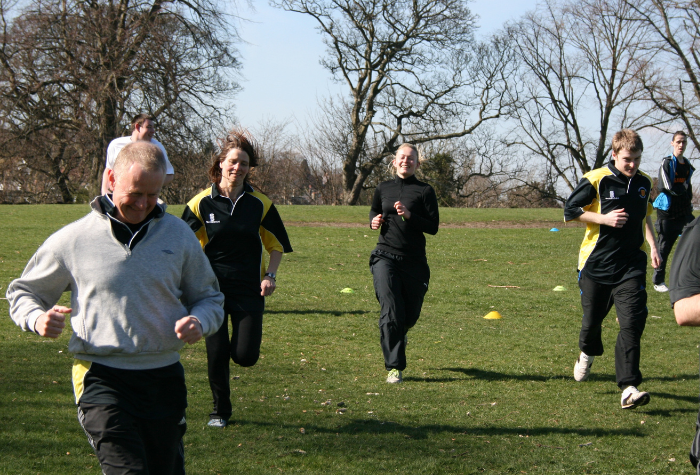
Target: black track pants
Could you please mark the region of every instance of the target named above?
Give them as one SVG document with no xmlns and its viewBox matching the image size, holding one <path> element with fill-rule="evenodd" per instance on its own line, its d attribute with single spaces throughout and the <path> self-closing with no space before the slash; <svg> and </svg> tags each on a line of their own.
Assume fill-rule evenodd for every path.
<svg viewBox="0 0 700 475">
<path fill-rule="evenodd" d="M 380 304 L 380 316 L 379 321 L 380 341 L 385 361 L 385 368 L 389 370 L 393 369 L 404 370 L 406 366 L 405 343 L 405 336 L 408 330 L 414 326 L 419 318 L 424 297 L 428 289 L 430 271 L 425 259 L 396 256 L 376 249 L 370 256 L 370 268 L 372 273 L 376 297 Z"/>
<path fill-rule="evenodd" d="M 262 336 L 263 311 L 248 311 L 232 310 L 226 302 L 224 306 L 226 316 L 220 329 L 214 334 L 206 338 L 206 344 L 208 364 L 208 376 L 213 398 L 213 410 L 209 417 L 217 417 L 227 420 L 231 417 L 232 409 L 230 398 L 230 377 L 229 358 L 242 367 L 253 366 L 258 361 Z M 229 340 L 228 322 L 229 314 L 231 319 L 232 332 Z"/>
<path fill-rule="evenodd" d="M 698 463 L 700 459 L 700 413 L 698 413 L 698 417 L 696 421 L 696 431 L 694 439 L 692 443 L 690 452 L 689 457 L 692 464 L 695 468 L 697 475 L 700 475 L 700 464 Z"/>
<path fill-rule="evenodd" d="M 648 313 L 647 306 L 647 296 L 644 276 L 635 277 L 613 285 L 599 284 L 587 277 L 584 273 L 580 273 L 579 282 L 583 312 L 582 324 L 579 340 L 580 350 L 591 356 L 603 355 L 602 332 L 602 322 L 614 303 L 619 323 L 619 331 L 615 348 L 615 363 L 617 384 L 621 388 L 628 386 L 638 386 L 642 381 L 642 374 L 639 369 L 640 359 L 640 344 Z"/>
<path fill-rule="evenodd" d="M 115 405 L 78 405 L 78 418 L 97 456 L 104 475 L 174 475 L 185 474 L 184 447 L 182 439 L 187 429 L 184 412 L 169 417 L 158 419 L 146 419 L 136 417 Z"/>
<path fill-rule="evenodd" d="M 691 222 L 694 218 L 691 214 L 685 218 L 677 219 L 659 219 L 655 224 L 658 240 L 658 251 L 662 261 L 659 267 L 653 271 L 652 281 L 655 286 L 665 282 L 666 268 L 668 259 L 675 243 L 682 231 L 685 225 Z"/>
</svg>

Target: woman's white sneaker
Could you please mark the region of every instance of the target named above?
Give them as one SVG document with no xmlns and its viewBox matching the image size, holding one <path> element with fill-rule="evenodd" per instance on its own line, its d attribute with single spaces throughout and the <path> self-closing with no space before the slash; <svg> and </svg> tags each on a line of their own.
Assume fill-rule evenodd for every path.
<svg viewBox="0 0 700 475">
<path fill-rule="evenodd" d="M 402 378 L 402 372 L 399 370 L 395 369 L 391 369 L 388 374 L 386 382 L 394 384 L 395 383 L 400 383 L 403 381 Z"/>
</svg>

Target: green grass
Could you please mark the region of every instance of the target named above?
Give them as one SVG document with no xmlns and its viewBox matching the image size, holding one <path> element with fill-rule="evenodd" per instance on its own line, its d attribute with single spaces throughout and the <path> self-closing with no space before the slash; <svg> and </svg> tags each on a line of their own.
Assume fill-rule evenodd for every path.
<svg viewBox="0 0 700 475">
<path fill-rule="evenodd" d="M 563 219 L 562 209 L 534 209 L 525 211 L 516 209 L 480 209 L 440 208 L 440 215 L 441 223 L 457 225 L 464 223 L 490 223 L 498 221 L 513 223 L 521 223 L 534 221 L 557 223 L 562 223 Z M 337 223 L 368 223 L 369 207 L 355 206 L 279 206 L 280 214 L 289 222 Z M 172 206 L 173 214 L 181 213 L 182 206 Z"/>
<path fill-rule="evenodd" d="M 233 424 L 222 431 L 206 428 L 211 396 L 207 384 L 205 347 L 201 342 L 181 351 L 189 388 L 188 432 L 185 438 L 188 474 L 341 473 L 345 474 L 532 473 L 602 474 L 693 473 L 687 458 L 698 407 L 698 332 L 675 324 L 667 295 L 649 292 L 649 317 L 642 345 L 643 388 L 652 394 L 651 404 L 633 411 L 621 411 L 614 373 L 614 344 L 617 333 L 614 312 L 605 320 L 605 355 L 596 359 L 589 382 L 574 383 L 571 373 L 576 356 L 581 313 L 575 268 L 583 229 L 561 226 L 561 210 L 441 210 L 441 221 L 455 224 L 476 221 L 542 222 L 541 228 L 511 229 L 445 227 L 427 241 L 432 278 L 420 321 L 409 334 L 408 361 L 404 385 L 387 385 L 378 339 L 377 310 L 367 256 L 376 243 L 376 233 L 365 227 L 288 227 L 295 253 L 286 255 L 279 272 L 277 293 L 267 301 L 261 360 L 252 369 L 232 366 Z M 70 380 L 71 357 L 66 352 L 68 336 L 52 341 L 22 332 L 6 317 L 0 320 L 0 474 L 47 474 L 100 473 L 99 466 L 77 422 Z M 3 292 L 49 233 L 86 212 L 87 206 L 1 206 L 0 284 Z M 279 207 L 284 221 L 293 222 L 367 222 L 367 207 Z M 501 312 L 503 320 L 483 320 L 491 309 Z M 0 313 L 7 315 L 7 301 L 0 300 Z M 338 402 L 344 402 L 346 413 L 337 413 Z M 355 289 L 353 294 L 339 293 L 345 286 Z M 566 286 L 566 292 L 552 292 L 556 285 Z M 169 211 L 179 214 L 183 207 L 173 206 Z M 555 224 L 561 232 L 548 231 Z"/>
</svg>

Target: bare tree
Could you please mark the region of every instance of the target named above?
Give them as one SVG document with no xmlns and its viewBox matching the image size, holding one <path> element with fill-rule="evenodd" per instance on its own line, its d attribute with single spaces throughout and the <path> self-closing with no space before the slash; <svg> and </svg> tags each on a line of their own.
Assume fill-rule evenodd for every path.
<svg viewBox="0 0 700 475">
<path fill-rule="evenodd" d="M 422 151 L 426 159 L 416 173 L 435 188 L 441 206 L 493 207 L 502 206 L 500 198 L 504 190 L 512 185 L 513 177 L 522 177 L 524 172 L 523 164 L 518 157 L 509 155 L 507 146 L 499 135 L 500 129 L 492 123 L 469 135 L 455 139 L 435 141 L 427 144 Z"/>
<path fill-rule="evenodd" d="M 509 140 L 514 149 L 539 161 L 543 159 L 542 177 L 528 184 L 540 187 L 542 192 L 555 189 L 560 180 L 572 191 L 581 174 L 603 165 L 610 154 L 610 138 L 619 128 L 641 125 L 649 111 L 642 106 L 643 90 L 638 80 L 654 57 L 654 53 L 646 51 L 645 44 L 648 40 L 648 30 L 629 20 L 630 6 L 623 0 L 582 0 L 558 2 L 548 0 L 540 8 L 509 28 L 509 33 L 517 44 L 522 66 L 522 106 L 514 109 L 513 117 L 516 123 Z"/>
<path fill-rule="evenodd" d="M 160 133 L 173 141 L 165 145 L 170 149 L 183 143 L 192 144 L 204 124 L 209 126 L 222 116 L 215 101 L 225 99 L 237 86 L 226 77 L 239 66 L 231 43 L 237 35 L 213 0 L 172 1 L 168 0 L 32 0 L 16 17 L 8 9 L 8 0 L 0 0 L 0 20 L 2 24 L 0 55 L 0 125 L 4 132 L 3 139 L 23 144 L 27 167 L 59 186 L 64 202 L 71 201 L 81 187 L 98 191 L 107 144 L 120 134 L 133 113 L 146 111 L 157 117 L 161 126 Z M 1 151 L 6 143 L 0 143 Z"/>
<path fill-rule="evenodd" d="M 256 138 L 260 152 L 257 166 L 251 170 L 251 184 L 279 204 L 336 204 L 326 199 L 328 192 L 324 178 L 324 170 L 315 158 L 308 155 L 308 146 L 287 131 L 290 121 L 269 118 L 262 121 L 252 129 L 252 135 Z"/>
<path fill-rule="evenodd" d="M 356 204 L 366 181 L 377 165 L 394 152 L 403 141 L 421 143 L 467 135 L 487 121 L 500 117 L 508 108 L 503 91 L 508 85 L 508 68 L 513 66 L 511 51 L 507 42 L 497 38 L 491 44 L 477 44 L 473 39 L 474 18 L 463 0 L 273 0 L 274 4 L 286 10 L 308 15 L 315 19 L 327 47 L 327 55 L 321 62 L 337 80 L 347 84 L 350 94 L 347 108 L 341 103 L 341 110 L 347 110 L 349 129 L 344 127 L 338 131 L 344 142 L 338 149 L 342 150 L 344 203 Z"/>
<path fill-rule="evenodd" d="M 700 149 L 700 59 L 697 49 L 700 39 L 700 1 L 696 0 L 679 1 L 675 0 L 643 0 L 633 2 L 627 1 L 632 18 L 654 33 L 652 39 L 648 45 L 648 51 L 660 51 L 652 68 L 640 79 L 646 92 L 657 113 L 651 123 L 655 127 L 665 131 L 670 122 L 682 122 L 696 149 Z"/>
<path fill-rule="evenodd" d="M 345 196 L 344 179 L 344 158 L 350 154 L 350 148 L 353 142 L 352 105 L 341 97 L 329 97 L 319 103 L 319 108 L 316 113 L 309 121 L 305 128 L 309 132 L 300 137 L 299 145 L 304 155 L 310 159 L 321 173 L 321 181 L 319 189 L 320 195 L 325 203 L 334 205 L 343 204 Z M 354 204 L 367 201 L 361 192 Z M 367 160 L 366 154 L 362 153 L 362 162 Z M 364 187 L 373 186 L 365 182 Z"/>
<path fill-rule="evenodd" d="M 258 165 L 251 171 L 251 179 L 255 186 L 278 203 L 285 204 L 287 199 L 285 191 L 286 185 L 290 184 L 289 167 L 288 158 L 296 154 L 292 138 L 287 131 L 290 121 L 288 120 L 278 121 L 270 118 L 261 122 L 254 130 L 253 134 L 257 141 L 260 152 Z M 282 201 L 279 200 L 282 195 Z"/>
<path fill-rule="evenodd" d="M 166 202 L 175 204 L 188 202 L 194 195 L 211 185 L 207 173 L 216 148 L 212 140 L 205 141 L 203 140 L 213 134 L 209 129 L 201 131 L 201 135 L 197 135 L 197 140 L 189 147 L 168 147 L 168 156 L 176 172 L 174 181 L 160 193 Z"/>
</svg>

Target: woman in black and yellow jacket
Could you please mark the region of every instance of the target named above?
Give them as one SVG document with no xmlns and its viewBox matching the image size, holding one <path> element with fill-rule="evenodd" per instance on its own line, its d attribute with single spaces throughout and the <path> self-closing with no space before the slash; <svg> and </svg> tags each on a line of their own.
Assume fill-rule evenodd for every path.
<svg viewBox="0 0 700 475">
<path fill-rule="evenodd" d="M 228 320 L 227 316 L 218 332 L 206 339 L 209 381 L 213 396 L 214 409 L 210 415 L 209 426 L 225 428 L 232 413 L 229 380 L 229 357 L 240 366 L 253 366 L 258 360 L 262 334 L 262 320 L 264 308 L 264 297 L 271 295 L 276 287 L 276 273 L 284 253 L 292 250 L 284 225 L 274 205 L 266 196 L 252 188 L 248 181 L 248 173 L 258 162 L 258 153 L 254 141 L 247 133 L 233 129 L 220 143 L 221 150 L 214 158 L 208 175 L 212 182 L 211 188 L 202 191 L 189 201 L 182 217 L 197 235 L 218 279 L 221 290 L 225 296 L 224 311 L 231 317 L 232 331 L 229 341 Z M 269 253 L 269 263 L 266 269 L 263 248 Z"/>
</svg>

